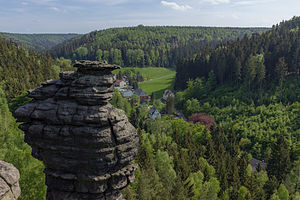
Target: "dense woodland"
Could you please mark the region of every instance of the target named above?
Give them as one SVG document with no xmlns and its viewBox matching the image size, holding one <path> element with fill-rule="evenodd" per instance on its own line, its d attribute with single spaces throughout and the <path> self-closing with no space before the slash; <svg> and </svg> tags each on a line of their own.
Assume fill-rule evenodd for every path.
<svg viewBox="0 0 300 200">
<path fill-rule="evenodd" d="M 200 89 L 199 79 L 182 92 L 177 93 L 175 98 L 176 108 L 181 108 L 187 117 L 195 113 L 200 113 L 195 121 L 201 121 L 193 125 L 193 118 L 189 117 L 190 123 L 180 119 L 174 119 L 174 115 L 167 115 L 161 119 L 147 120 L 148 109 L 136 107 L 138 98 L 134 96 L 129 102 L 116 92 L 112 101 L 113 105 L 124 110 L 133 125 L 138 128 L 141 142 L 138 157 L 136 161 L 140 167 L 136 175 L 136 180 L 130 188 L 123 191 L 127 199 L 236 199 L 299 199 L 300 156 L 300 125 L 299 121 L 300 109 L 300 104 L 296 102 L 290 105 L 284 105 L 280 103 L 258 106 L 251 104 L 241 103 L 235 99 L 233 105 L 226 106 L 221 95 L 215 99 L 221 107 L 192 98 L 198 92 L 210 92 L 211 82 L 203 82 Z M 252 158 L 263 160 L 267 163 L 267 169 L 262 169 L 259 165 L 254 173 L 249 161 Z M 165 106 L 158 99 L 153 101 L 153 105 L 160 111 L 168 109 L 168 101 Z M 279 97 L 279 94 L 274 94 L 273 98 Z"/>
<path fill-rule="evenodd" d="M 245 37 L 235 42 L 229 42 L 215 47 L 199 48 L 196 43 L 191 51 L 199 53 L 181 61 L 177 68 L 176 89 L 182 89 L 175 94 L 175 99 L 168 99 L 166 105 L 154 97 L 148 104 L 153 105 L 160 111 L 168 113 L 160 119 L 152 120 L 148 119 L 148 106 L 140 106 L 139 98 L 136 94 L 129 100 L 124 98 L 115 90 L 111 104 L 124 110 L 130 121 L 138 130 L 140 141 L 139 152 L 135 161 L 140 166 L 135 174 L 136 181 L 122 192 L 127 200 L 209 199 L 236 200 L 248 199 L 300 200 L 300 80 L 298 76 L 300 57 L 298 53 L 300 36 L 299 32 L 300 18 L 295 18 L 275 26 L 268 32 Z M 22 189 L 21 200 L 36 200 L 45 199 L 43 164 L 30 156 L 31 148 L 24 143 L 23 132 L 17 129 L 18 125 L 8 109 L 13 110 L 21 104 L 29 100 L 23 95 L 13 99 L 12 97 L 28 88 L 18 86 L 17 82 L 26 83 L 24 76 L 29 70 L 29 87 L 35 87 L 39 82 L 56 76 L 60 70 L 70 69 L 71 60 L 62 59 L 54 60 L 44 55 L 25 50 L 10 43 L 0 41 L 1 78 L 3 90 L 0 89 L 0 159 L 13 163 L 20 170 L 21 176 L 20 184 Z M 268 166 L 264 169 L 259 164 L 255 173 L 248 161 L 252 158 L 263 160 Z M 175 108 L 183 113 L 190 121 L 179 120 L 174 112 Z M 117 48 L 108 42 L 108 49 Z M 10 77 L 14 77 L 11 82 L 5 84 Z M 151 27 L 136 27 L 143 30 Z M 10 98 L 9 104 L 5 95 Z M 234 56 L 236 62 L 231 63 Z M 96 35 L 102 32 L 92 32 Z M 86 40 L 92 39 L 86 35 Z M 122 29 L 108 29 L 112 31 Z M 115 34 L 113 37 L 118 40 Z"/>
<path fill-rule="evenodd" d="M 4 93 L 0 87 L 0 160 L 3 160 L 7 162 L 13 163 L 15 167 L 19 170 L 20 174 L 20 179 L 19 181 L 22 192 L 21 196 L 18 198 L 21 200 L 38 200 L 45 199 L 46 192 L 45 179 L 43 172 L 44 168 L 43 164 L 39 161 L 31 156 L 31 147 L 24 142 L 24 133 L 18 128 L 18 124 L 12 115 L 9 109 L 8 103 Z M 28 101 L 28 100 L 23 98 L 21 102 Z"/>
<path fill-rule="evenodd" d="M 294 18 L 291 20 L 277 25 L 269 32 L 226 44 L 204 50 L 205 56 L 187 59 L 181 62 L 186 64 L 178 67 L 176 83 L 183 83 L 185 90 L 176 93 L 175 102 L 175 107 L 183 112 L 192 121 L 192 115 L 198 113 L 200 123 L 194 125 L 179 119 L 173 119 L 172 114 L 160 120 L 147 121 L 147 111 L 134 107 L 134 102 L 121 101 L 122 97 L 116 94 L 112 104 L 125 110 L 131 121 L 136 127 L 140 128 L 141 143 L 138 160 L 140 168 L 136 175 L 138 180 L 125 192 L 127 199 L 281 199 L 299 199 L 300 155 L 300 105 L 298 101 L 300 96 L 300 82 L 298 75 L 299 64 L 294 64 L 300 56 L 296 53 L 299 46 L 299 33 L 298 29 L 300 18 Z M 209 60 L 219 52 L 230 52 L 231 44 L 239 47 L 241 51 L 236 56 L 244 55 L 246 60 L 240 64 L 241 79 L 235 80 L 230 78 L 230 72 L 237 68 L 233 65 L 223 62 L 224 74 L 217 73 L 223 68 Z M 267 165 L 265 170 L 258 166 L 257 172 L 253 172 L 249 163 L 250 157 L 265 161 Z M 267 48 L 262 44 L 255 44 L 262 38 L 276 34 L 276 38 L 264 39 L 273 42 L 272 47 Z M 155 107 L 161 110 L 167 109 L 168 105 L 164 105 L 154 100 Z M 206 59 L 206 65 L 199 65 L 198 58 Z M 208 129 L 201 125 L 206 125 L 212 121 L 216 124 Z M 225 54 L 223 60 L 230 59 L 229 55 Z M 274 65 L 267 64 L 272 57 Z M 187 80 L 183 78 L 186 74 L 190 75 Z M 260 52 L 251 54 L 255 49 Z M 271 56 L 265 59 L 265 54 Z M 217 75 L 224 75 L 221 79 Z M 250 78 L 248 72 L 254 77 Z M 213 60 L 222 59 L 218 57 Z"/>
<path fill-rule="evenodd" d="M 285 21 L 275 26 L 269 31 L 260 35 L 255 34 L 251 37 L 246 37 L 241 40 L 220 45 L 215 48 L 207 48 L 195 57 L 182 60 L 177 66 L 175 89 L 186 89 L 176 93 L 176 108 L 181 109 L 187 117 L 197 113 L 206 113 L 213 117 L 218 127 L 224 132 L 225 138 L 230 141 L 234 138 L 229 144 L 238 143 L 233 152 L 239 152 L 232 156 L 239 160 L 245 152 L 251 157 L 263 160 L 267 163 L 267 178 L 265 183 L 260 176 L 261 192 L 257 189 L 251 192 L 251 188 L 256 185 L 255 181 L 248 185 L 240 179 L 240 183 L 229 177 L 229 188 L 233 187 L 232 182 L 240 184 L 239 188 L 246 187 L 250 195 L 241 199 L 289 199 L 282 194 L 277 197 L 271 191 L 279 193 L 286 187 L 290 194 L 290 199 L 299 199 L 300 135 L 300 120 L 299 99 L 300 95 L 299 62 L 300 34 L 299 30 L 300 18 L 295 17 L 289 21 Z M 237 172 L 226 170 L 229 174 L 216 173 L 221 185 L 227 182 L 223 178 L 240 174 L 241 166 Z M 231 193 L 229 199 L 239 199 L 239 195 Z M 212 164 L 218 172 L 219 167 L 213 160 Z M 216 137 L 214 130 L 211 132 L 212 138 Z M 227 168 L 234 166 L 233 161 Z M 227 162 L 227 158 L 218 162 Z M 253 175 L 258 177 L 260 172 Z M 228 148 L 226 152 L 233 151 Z"/>
<path fill-rule="evenodd" d="M 13 98 L 20 94 L 24 91 L 35 88 L 42 82 L 49 79 L 57 78 L 60 71 L 69 69 L 72 61 L 62 58 L 54 60 L 49 56 L 26 49 L 11 42 L 4 41 L 0 39 L 0 82 L 5 93 L 8 98 Z"/>
<path fill-rule="evenodd" d="M 122 28 L 115 28 L 99 31 L 95 31 L 85 35 L 67 41 L 49 51 L 54 57 L 63 57 L 75 60 L 85 59 L 96 60 L 105 60 L 111 63 L 118 64 L 122 66 L 130 66 L 139 67 L 148 66 L 171 67 L 175 67 L 177 61 L 182 58 L 193 55 L 196 52 L 207 46 L 214 46 L 222 42 L 241 38 L 245 35 L 250 35 L 253 33 L 261 33 L 269 29 L 266 28 L 222 28 L 200 27 L 147 27 L 140 24 L 138 27 Z"/>
<path fill-rule="evenodd" d="M 289 76 L 299 76 L 300 64 L 300 33 L 299 29 L 300 21 L 300 17 L 294 17 L 292 20 L 280 23 L 279 25 L 274 25 L 271 30 L 261 34 L 254 34 L 250 37 L 245 37 L 241 40 L 226 42 L 228 43 L 219 45 L 215 48 L 207 48 L 195 56 L 184 60 L 177 64 L 177 74 L 175 88 L 178 89 L 182 89 L 186 88 L 186 84 L 189 79 L 194 79 L 198 77 L 203 77 L 208 78 L 210 72 L 213 71 L 220 86 L 225 83 L 240 84 L 246 84 L 249 90 L 254 89 L 262 89 L 271 82 L 278 80 L 281 85 L 285 78 Z"/>
<path fill-rule="evenodd" d="M 0 33 L 0 38 L 7 41 L 11 41 L 19 45 L 21 45 L 27 49 L 34 50 L 34 51 L 43 52 L 65 41 L 80 35 L 76 34 L 27 34 L 7 33 L 2 33 L 4 32 Z"/>
</svg>

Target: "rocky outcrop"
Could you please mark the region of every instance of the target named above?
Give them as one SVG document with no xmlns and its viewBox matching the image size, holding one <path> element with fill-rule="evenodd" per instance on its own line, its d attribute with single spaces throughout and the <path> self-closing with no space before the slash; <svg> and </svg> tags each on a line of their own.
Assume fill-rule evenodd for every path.
<svg viewBox="0 0 300 200">
<path fill-rule="evenodd" d="M 3 161 L 0 161 L 0 200 L 15 200 L 20 196 L 21 192 L 18 181 L 20 177 L 19 171 L 11 164 Z"/>
<path fill-rule="evenodd" d="M 30 102 L 15 110 L 14 116 L 21 122 L 25 122 L 18 127 L 25 132 L 25 140 L 32 148 L 32 155 L 44 163 L 45 169 L 48 200 L 99 199 L 122 199 L 121 190 L 134 180 L 134 172 L 137 167 L 132 161 L 137 154 L 138 138 L 135 128 L 131 125 L 123 111 L 115 108 L 109 103 L 113 94 L 113 84 L 116 76 L 110 72 L 120 66 L 94 61 L 79 61 L 73 66 L 78 68 L 76 72 L 65 72 L 60 74 L 60 80 L 52 80 L 42 83 L 42 86 L 30 92 L 29 97 L 34 99 Z"/>
</svg>

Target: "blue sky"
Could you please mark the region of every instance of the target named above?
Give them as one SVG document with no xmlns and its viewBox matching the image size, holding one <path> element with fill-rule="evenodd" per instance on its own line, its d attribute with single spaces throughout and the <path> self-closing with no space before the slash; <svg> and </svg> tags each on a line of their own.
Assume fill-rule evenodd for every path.
<svg viewBox="0 0 300 200">
<path fill-rule="evenodd" d="M 95 30 L 99 30 L 114 27 L 135 26 L 140 24 L 147 25 L 173 25 L 196 26 L 226 26 L 242 27 L 265 26 L 269 27 L 283 20 L 287 20 L 294 16 L 300 15 L 300 0 L 162 0 L 60 0 L 0 0 L 0 32 L 35 33 L 86 33 Z"/>
</svg>

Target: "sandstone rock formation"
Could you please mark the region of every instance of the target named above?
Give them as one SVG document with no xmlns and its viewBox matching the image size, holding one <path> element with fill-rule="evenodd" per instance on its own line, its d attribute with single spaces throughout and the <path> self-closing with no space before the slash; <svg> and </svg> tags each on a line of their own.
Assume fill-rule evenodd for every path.
<svg viewBox="0 0 300 200">
<path fill-rule="evenodd" d="M 77 199 L 98 200 L 122 199 L 121 190 L 134 180 L 134 172 L 137 167 L 132 161 L 137 154 L 138 138 L 135 128 L 131 125 L 123 111 L 115 108 L 109 102 L 113 94 L 113 84 L 116 76 L 110 72 L 120 66 L 94 61 L 79 61 L 73 66 L 78 68 L 76 72 L 64 72 L 60 74 L 60 80 L 52 80 L 42 83 L 42 86 L 30 92 L 29 97 L 34 99 L 17 109 L 14 114 L 18 121 L 25 122 L 18 127 L 25 132 L 25 140 L 32 148 L 32 155 L 44 163 L 45 169 L 48 200 L 70 200 Z"/>
<path fill-rule="evenodd" d="M 0 200 L 15 200 L 20 196 L 21 192 L 18 181 L 20 177 L 19 171 L 11 164 L 3 161 L 0 161 Z"/>
</svg>

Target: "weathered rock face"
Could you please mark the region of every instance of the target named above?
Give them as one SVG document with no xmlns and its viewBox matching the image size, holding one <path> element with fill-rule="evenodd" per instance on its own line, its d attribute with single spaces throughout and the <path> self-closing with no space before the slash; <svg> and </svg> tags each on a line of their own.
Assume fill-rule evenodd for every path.
<svg viewBox="0 0 300 200">
<path fill-rule="evenodd" d="M 123 111 L 115 108 L 109 102 L 113 94 L 113 85 L 115 78 L 111 71 L 120 67 L 94 61 L 79 61 L 73 65 L 79 69 L 75 72 L 65 72 L 60 74 L 60 80 L 52 80 L 42 83 L 42 87 L 35 89 L 29 94 L 34 100 L 17 109 L 14 114 L 18 121 L 24 122 L 20 127 L 25 133 L 25 140 L 32 148 L 32 155 L 45 163 L 45 169 L 48 200 L 88 199 L 92 200 L 97 199 L 122 199 L 121 190 L 134 180 L 134 170 L 138 167 L 131 163 L 137 154 L 138 138 L 135 128 L 131 125 Z"/>
<path fill-rule="evenodd" d="M 12 164 L 4 162 L 5 161 L 0 161 L 0 200 L 15 200 L 20 196 L 21 192 L 18 181 L 20 177 L 19 171 L 15 168 Z"/>
</svg>

